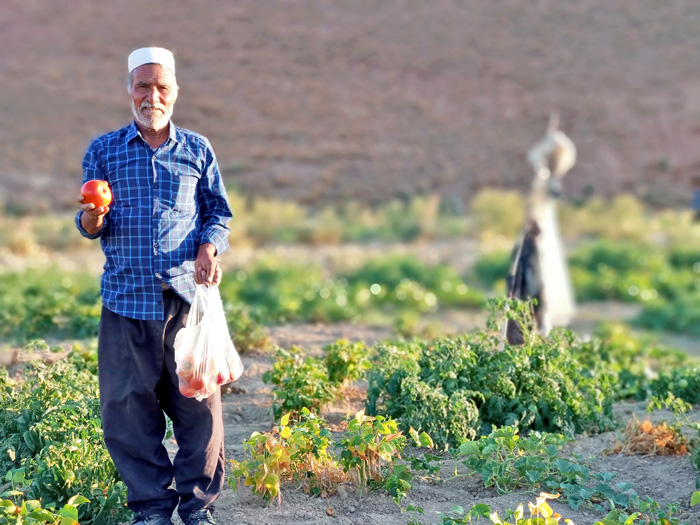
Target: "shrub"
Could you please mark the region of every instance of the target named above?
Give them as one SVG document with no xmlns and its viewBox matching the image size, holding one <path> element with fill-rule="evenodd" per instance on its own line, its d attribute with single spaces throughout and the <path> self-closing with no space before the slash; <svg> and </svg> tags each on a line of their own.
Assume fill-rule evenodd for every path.
<svg viewBox="0 0 700 525">
<path fill-rule="evenodd" d="M 309 356 L 305 357 L 301 348 L 294 347 L 289 350 L 279 349 L 277 355 L 277 359 L 272 369 L 265 372 L 262 377 L 263 381 L 274 385 L 272 411 L 275 419 L 280 419 L 284 413 L 291 413 L 293 420 L 297 418 L 301 412 L 305 408 L 316 414 L 320 414 L 321 407 L 334 400 L 337 394 L 338 385 L 331 383 L 328 377 L 328 372 L 324 364 L 320 359 Z"/>
<path fill-rule="evenodd" d="M 371 366 L 368 350 L 363 342 L 350 342 L 346 340 L 339 340 L 324 348 L 325 356 L 324 360 L 327 371 L 329 381 L 335 384 L 344 385 L 363 378 L 366 372 Z"/>
<path fill-rule="evenodd" d="M 367 408 L 370 414 L 384 414 L 400 420 L 401 428 L 405 430 L 410 426 L 428 432 L 439 446 L 457 446 L 463 439 L 488 433 L 494 427 L 512 425 L 521 430 L 531 429 L 572 435 L 584 431 L 601 431 L 612 426 L 613 377 L 609 372 L 584 370 L 573 356 L 574 339 L 566 332 L 556 332 L 548 339 L 529 333 L 527 343 L 519 347 L 506 346 L 499 351 L 500 338 L 489 333 L 473 333 L 454 338 L 445 338 L 426 343 L 413 343 L 411 347 L 402 350 L 401 345 L 376 347 L 375 365 L 368 375 L 369 382 Z M 415 351 L 414 359 L 400 358 Z M 397 350 L 399 355 L 389 355 Z"/>
</svg>

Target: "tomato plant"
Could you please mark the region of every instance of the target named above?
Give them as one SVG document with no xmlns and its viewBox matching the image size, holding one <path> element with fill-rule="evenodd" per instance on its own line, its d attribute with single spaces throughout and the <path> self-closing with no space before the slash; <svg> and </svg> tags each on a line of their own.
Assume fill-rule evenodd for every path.
<svg viewBox="0 0 700 525">
<path fill-rule="evenodd" d="M 26 365 L 22 380 L 13 380 L 5 373 L 0 375 L 0 477 L 11 482 L 13 490 L 21 491 L 27 500 L 38 500 L 44 508 L 58 508 L 69 503 L 78 494 L 90 500 L 78 507 L 75 522 L 98 525 L 117 522 L 128 521 L 130 514 L 126 506 L 126 490 L 104 445 L 98 395 L 98 381 L 92 365 L 74 352 L 67 358 L 50 365 L 35 363 Z"/>
</svg>

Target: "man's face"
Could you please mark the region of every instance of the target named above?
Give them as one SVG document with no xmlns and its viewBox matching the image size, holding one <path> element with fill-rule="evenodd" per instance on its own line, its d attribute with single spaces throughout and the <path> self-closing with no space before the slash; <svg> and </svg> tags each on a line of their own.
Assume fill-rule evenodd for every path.
<svg viewBox="0 0 700 525">
<path fill-rule="evenodd" d="M 138 124 L 151 131 L 160 131 L 168 125 L 178 93 L 178 88 L 174 73 L 169 69 L 158 64 L 145 64 L 137 68 L 132 72 L 130 90 L 132 111 Z"/>
</svg>

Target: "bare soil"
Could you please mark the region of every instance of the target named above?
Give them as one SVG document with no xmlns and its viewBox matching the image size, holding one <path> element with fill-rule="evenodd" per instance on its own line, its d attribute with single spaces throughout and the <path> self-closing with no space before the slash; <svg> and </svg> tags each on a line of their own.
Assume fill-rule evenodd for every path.
<svg viewBox="0 0 700 525">
<path fill-rule="evenodd" d="M 484 184 L 526 190 L 532 177 L 525 153 L 543 135 L 551 109 L 560 110 L 563 128 L 579 147 L 579 162 L 564 182 L 570 197 L 634 192 L 655 203 L 688 206 L 691 179 L 700 175 L 700 70 L 699 45 L 700 3 L 694 0 L 639 0 L 634 2 L 529 0 L 490 2 L 479 0 L 388 0 L 377 2 L 310 0 L 205 0 L 201 2 L 86 2 L 82 0 L 4 0 L 0 4 L 0 80 L 4 90 L 0 107 L 0 201 L 24 211 L 50 210 L 61 204 L 72 208 L 81 183 L 81 160 L 92 137 L 130 123 L 129 99 L 125 89 L 127 53 L 143 45 L 169 46 L 176 55 L 180 93 L 173 120 L 210 138 L 228 185 L 236 185 L 245 196 L 265 195 L 315 204 L 353 200 L 378 203 L 426 192 L 465 202 Z"/>
<path fill-rule="evenodd" d="M 282 505 L 266 507 L 261 498 L 252 494 L 248 487 L 242 487 L 235 493 L 227 486 L 219 500 L 215 517 L 221 525 L 334 524 L 362 524 L 403 525 L 416 518 L 425 525 L 440 523 L 438 512 L 447 512 L 456 504 L 466 509 L 477 503 L 486 503 L 503 515 L 506 509 L 514 509 L 521 503 L 534 502 L 536 494 L 519 492 L 499 496 L 494 489 L 485 489 L 479 477 L 467 476 L 466 467 L 459 465 L 459 477 L 452 476 L 456 464 L 445 455 L 440 480 L 415 480 L 405 503 L 423 507 L 426 515 L 403 513 L 388 494 L 380 490 L 362 495 L 351 485 L 346 485 L 328 498 L 311 497 L 292 484 L 284 485 Z M 566 455 L 589 463 L 593 472 L 611 472 L 616 475 L 613 482 L 629 482 L 640 495 L 648 495 L 661 504 L 679 502 L 682 515 L 681 523 L 700 524 L 700 507 L 688 507 L 699 473 L 691 466 L 688 456 L 658 456 L 646 457 L 609 453 L 615 443 L 622 438 L 621 431 L 580 437 L 565 449 Z M 273 365 L 274 356 L 261 354 L 246 355 L 242 358 L 247 369 L 242 378 L 224 393 L 224 414 L 226 429 L 226 453 L 228 459 L 245 460 L 243 445 L 253 431 L 269 431 L 274 423 L 269 410 L 272 400 L 271 387 L 262 382 L 261 375 Z M 312 354 L 317 353 L 326 345 L 340 338 L 365 341 L 370 344 L 390 335 L 386 331 L 350 325 L 299 325 L 275 328 L 270 335 L 282 346 L 300 345 Z M 362 384 L 351 386 L 341 402 L 325 409 L 323 416 L 328 420 L 332 430 L 341 430 L 346 417 L 363 408 L 364 391 Z M 555 501 L 551 504 L 555 511 L 579 525 L 589 525 L 603 517 L 603 513 L 584 508 L 574 511 L 565 503 Z M 644 403 L 623 403 L 615 406 L 615 414 L 622 430 L 634 413 L 641 420 L 647 417 Z M 666 411 L 657 411 L 651 416 L 652 422 L 673 421 L 673 415 Z M 700 416 L 700 410 L 696 409 L 689 417 L 696 422 Z M 688 437 L 694 437 L 689 429 L 685 429 Z"/>
</svg>

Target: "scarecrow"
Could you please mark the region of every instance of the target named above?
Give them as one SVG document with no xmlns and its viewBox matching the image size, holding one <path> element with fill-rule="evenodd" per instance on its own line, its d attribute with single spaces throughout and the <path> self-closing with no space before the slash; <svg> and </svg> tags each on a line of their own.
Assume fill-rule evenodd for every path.
<svg viewBox="0 0 700 525">
<path fill-rule="evenodd" d="M 537 330 L 541 335 L 547 335 L 553 326 L 567 326 L 575 311 L 575 303 L 557 219 L 557 203 L 562 197 L 562 178 L 574 166 L 576 159 L 576 149 L 574 144 L 558 127 L 558 118 L 553 114 L 545 137 L 529 151 L 527 158 L 534 171 L 534 175 L 525 224 L 515 243 L 507 282 L 509 298 L 525 300 L 535 299 L 533 314 Z M 508 320 L 504 328 L 508 342 L 513 345 L 523 344 L 524 340 L 521 327 L 516 322 Z"/>
</svg>

